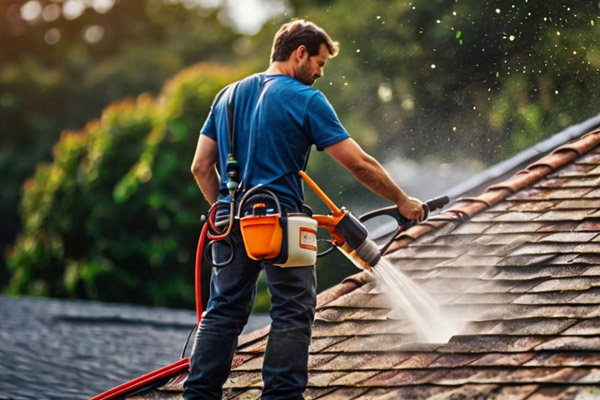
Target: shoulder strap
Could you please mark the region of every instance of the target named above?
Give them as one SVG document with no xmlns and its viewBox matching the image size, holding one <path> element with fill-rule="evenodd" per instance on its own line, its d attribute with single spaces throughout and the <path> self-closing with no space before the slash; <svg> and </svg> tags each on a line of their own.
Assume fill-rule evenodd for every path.
<svg viewBox="0 0 600 400">
<path fill-rule="evenodd" d="M 234 98 L 237 87 L 239 82 L 235 82 L 232 86 L 229 91 L 228 95 L 227 116 L 228 133 L 229 147 L 229 154 L 234 155 L 235 133 L 234 107 Z"/>
<path fill-rule="evenodd" d="M 234 191 L 238 188 L 240 180 L 239 179 L 239 165 L 235 157 L 234 153 L 235 137 L 234 104 L 233 104 L 235 92 L 239 82 L 235 82 L 229 90 L 228 96 L 227 115 L 229 150 L 226 168 L 228 177 L 227 182 L 227 187 L 230 193 L 232 199 L 234 199 Z"/>
</svg>

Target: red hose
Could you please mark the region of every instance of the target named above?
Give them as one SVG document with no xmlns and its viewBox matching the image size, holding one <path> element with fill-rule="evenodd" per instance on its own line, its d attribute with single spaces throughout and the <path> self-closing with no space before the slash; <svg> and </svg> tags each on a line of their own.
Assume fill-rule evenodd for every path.
<svg viewBox="0 0 600 400">
<path fill-rule="evenodd" d="M 184 370 L 189 369 L 190 361 L 189 357 L 185 357 L 171 364 L 115 387 L 105 392 L 91 398 L 90 400 L 112 400 L 131 392 L 142 388 L 158 380 L 172 376 Z M 201 279 L 201 270 L 204 244 L 208 229 L 208 224 L 204 223 L 199 239 L 196 253 L 195 268 L 195 296 L 196 302 L 197 324 L 201 321 L 203 311 L 202 304 Z"/>
<path fill-rule="evenodd" d="M 114 399 L 141 388 L 157 380 L 171 376 L 179 372 L 189 368 L 190 361 L 188 357 L 181 359 L 174 363 L 144 375 L 129 382 L 125 383 L 96 396 L 93 397 L 89 400 L 105 400 Z"/>
<path fill-rule="evenodd" d="M 202 258 L 203 258 L 204 243 L 207 236 L 208 230 L 208 225 L 206 222 L 203 226 L 199 239 L 196 253 L 195 268 L 195 296 L 196 302 L 197 324 L 199 324 L 202 318 L 203 308 L 202 302 L 201 273 Z"/>
</svg>

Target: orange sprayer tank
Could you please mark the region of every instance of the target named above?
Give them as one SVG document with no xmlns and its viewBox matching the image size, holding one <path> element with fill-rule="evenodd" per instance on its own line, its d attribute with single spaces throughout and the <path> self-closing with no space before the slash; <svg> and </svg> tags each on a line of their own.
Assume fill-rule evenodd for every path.
<svg viewBox="0 0 600 400">
<path fill-rule="evenodd" d="M 240 222 L 240 226 L 247 254 L 251 258 L 255 260 L 271 259 L 277 257 L 280 253 L 282 245 L 283 232 L 279 220 L 281 214 L 266 214 L 266 208 L 264 203 L 255 203 L 253 207 L 252 215 L 241 218 Z"/>
</svg>

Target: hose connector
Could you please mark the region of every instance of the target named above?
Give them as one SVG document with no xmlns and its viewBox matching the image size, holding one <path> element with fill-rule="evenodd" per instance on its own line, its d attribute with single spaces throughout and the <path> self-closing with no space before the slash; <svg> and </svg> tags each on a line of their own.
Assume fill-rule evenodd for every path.
<svg viewBox="0 0 600 400">
<path fill-rule="evenodd" d="M 349 212 L 345 210 L 345 215 L 335 227 L 345 241 L 349 248 L 351 248 L 362 261 L 370 266 L 375 266 L 381 257 L 381 252 L 376 243 L 368 238 L 368 232 L 364 225 L 353 215 Z"/>
<path fill-rule="evenodd" d="M 375 242 L 369 239 L 365 239 L 362 244 L 359 245 L 355 250 L 356 253 L 364 262 L 372 267 L 378 263 L 381 258 L 381 253 L 378 247 Z"/>
</svg>

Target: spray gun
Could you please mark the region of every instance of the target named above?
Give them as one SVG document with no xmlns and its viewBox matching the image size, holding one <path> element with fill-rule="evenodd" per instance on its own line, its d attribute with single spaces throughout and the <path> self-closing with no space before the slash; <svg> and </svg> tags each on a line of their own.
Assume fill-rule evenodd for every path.
<svg viewBox="0 0 600 400">
<path fill-rule="evenodd" d="M 397 233 L 414 225 L 419 222 L 407 219 L 400 214 L 396 206 L 385 207 L 365 214 L 358 218 L 344 208 L 338 208 L 331 200 L 306 173 L 300 171 L 301 177 L 315 192 L 333 213 L 329 215 L 315 215 L 311 217 L 317 220 L 318 226 L 327 229 L 332 238 L 332 244 L 336 247 L 358 267 L 370 271 L 379 261 L 382 255 L 391 244 Z M 362 222 L 384 215 L 394 218 L 399 227 L 390 240 L 381 248 L 372 240 L 368 238 L 369 232 Z M 430 211 L 443 207 L 449 200 L 447 195 L 427 201 L 423 204 L 426 219 Z"/>
</svg>

